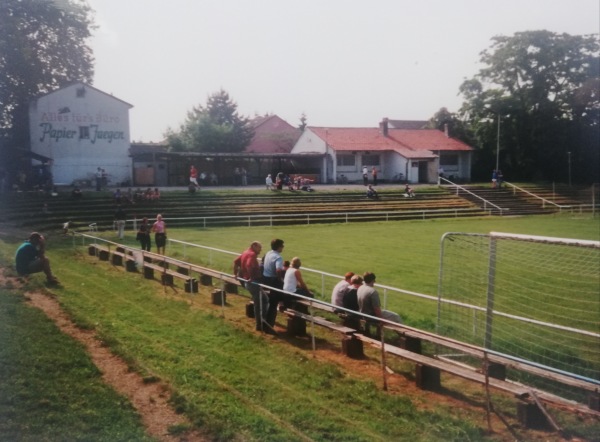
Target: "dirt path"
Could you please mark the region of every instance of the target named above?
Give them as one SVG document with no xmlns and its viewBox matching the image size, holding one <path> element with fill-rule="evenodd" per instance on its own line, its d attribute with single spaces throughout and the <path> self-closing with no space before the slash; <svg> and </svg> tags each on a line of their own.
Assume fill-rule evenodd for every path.
<svg viewBox="0 0 600 442">
<path fill-rule="evenodd" d="M 160 382 L 146 382 L 138 373 L 131 371 L 126 363 L 120 358 L 114 355 L 103 343 L 94 331 L 83 330 L 76 326 L 62 309 L 59 303 L 52 295 L 39 292 L 26 292 L 24 296 L 29 304 L 43 311 L 58 327 L 62 332 L 82 343 L 93 362 L 102 373 L 102 379 L 119 393 L 128 398 L 141 417 L 148 434 L 162 441 L 169 442 L 203 442 L 211 439 L 195 431 L 191 431 L 176 435 L 169 434 L 169 428 L 178 425 L 191 425 L 184 416 L 177 414 L 169 404 L 170 391 L 167 386 Z M 0 284 L 17 289 L 22 288 L 23 284 L 18 278 L 8 278 L 0 270 Z"/>
</svg>

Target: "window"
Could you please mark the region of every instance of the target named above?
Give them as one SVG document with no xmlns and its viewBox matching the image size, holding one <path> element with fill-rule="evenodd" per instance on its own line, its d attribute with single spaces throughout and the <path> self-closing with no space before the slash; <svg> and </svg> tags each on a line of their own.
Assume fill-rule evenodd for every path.
<svg viewBox="0 0 600 442">
<path fill-rule="evenodd" d="M 89 126 L 80 126 L 79 129 L 79 139 L 89 139 L 90 137 L 89 130 Z"/>
<path fill-rule="evenodd" d="M 441 166 L 458 166 L 458 155 L 453 154 L 455 155 L 441 155 L 439 161 Z"/>
<path fill-rule="evenodd" d="M 357 158 L 353 155 L 338 155 L 337 158 L 337 165 L 338 167 L 343 166 L 351 166 L 351 167 L 355 166 L 355 158 Z"/>
<path fill-rule="evenodd" d="M 361 161 L 363 166 L 379 166 L 379 155 L 365 154 L 367 155 L 362 155 Z"/>
</svg>

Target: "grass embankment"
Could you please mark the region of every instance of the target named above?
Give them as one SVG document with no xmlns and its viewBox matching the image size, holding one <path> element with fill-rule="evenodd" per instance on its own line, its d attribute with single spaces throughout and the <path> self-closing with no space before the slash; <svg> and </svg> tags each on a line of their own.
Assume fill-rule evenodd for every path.
<svg viewBox="0 0 600 442">
<path fill-rule="evenodd" d="M 200 427 L 211 432 L 217 439 L 262 440 L 469 440 L 482 440 L 481 431 L 464 416 L 449 408 L 430 406 L 428 411 L 420 411 L 410 398 L 381 391 L 375 383 L 351 376 L 335 365 L 314 360 L 306 352 L 284 345 L 265 345 L 264 338 L 242 330 L 213 313 L 192 308 L 180 298 L 164 295 L 159 285 L 94 260 L 81 251 L 74 253 L 69 244 L 60 245 L 55 242 L 50 253 L 64 282 L 64 288 L 55 290 L 62 304 L 82 327 L 94 327 L 106 343 L 140 372 L 166 380 L 175 390 L 174 405 Z M 122 440 L 142 440 L 139 427 L 123 398 L 114 395 L 104 400 L 102 393 L 90 390 L 90 385 L 101 384 L 99 374 L 79 348 L 64 337 L 40 313 L 23 304 L 23 298 L 7 289 L 2 299 L 3 311 L 17 310 L 29 318 L 25 321 L 3 321 L 3 360 L 12 361 L 6 370 L 13 375 L 0 377 L 1 398 L 13 397 L 4 405 L 3 415 L 18 414 L 20 418 L 0 436 L 5 441 L 15 434 L 36 439 L 53 439 L 60 435 L 69 440 L 120 440 L 118 435 L 113 438 L 99 430 L 123 432 Z M 32 433 L 31 409 L 55 423 L 52 427 L 40 425 L 38 431 Z M 56 408 L 66 410 L 63 422 L 57 421 L 50 411 Z M 2 257 L 5 263 L 14 244 L 2 244 Z M 119 424 L 129 413 L 131 421 L 122 424 L 129 428 L 118 430 Z M 60 393 L 69 389 L 75 391 L 74 398 Z M 15 387 L 22 391 L 19 395 L 8 395 Z M 33 361 L 23 360 L 23 353 L 31 354 Z M 72 421 L 77 421 L 76 429 L 67 428 Z M 35 348 L 30 348 L 28 342 L 37 342 Z M 58 348 L 49 344 L 58 340 Z M 40 363 L 48 358 L 48 365 Z"/>
<path fill-rule="evenodd" d="M 132 406 L 102 381 L 98 370 L 80 345 L 58 331 L 54 325 L 41 311 L 25 305 L 23 297 L 4 287 L 0 291 L 0 393 L 0 441 L 15 441 L 66 440 L 70 441 L 87 440 L 135 441 L 152 440 L 145 435 L 145 430 Z"/>
<path fill-rule="evenodd" d="M 224 321 L 220 316 L 220 310 L 206 309 L 207 299 L 198 294 L 191 306 L 184 301 L 191 298 L 163 292 L 159 285 L 90 258 L 81 247 L 74 253 L 70 241 L 55 236 L 51 242 L 49 255 L 65 287 L 55 291 L 61 303 L 81 326 L 95 328 L 109 346 L 143 374 L 158 377 L 169 383 L 175 392 L 174 405 L 195 423 L 220 439 L 257 440 L 309 440 L 486 440 L 481 429 L 483 407 L 474 418 L 468 409 L 433 403 L 420 404 L 412 397 L 382 392 L 376 382 L 358 378 L 337 365 L 317 360 L 304 350 L 302 341 L 294 344 L 253 335 L 251 321 L 243 317 L 243 302 L 232 299 Z M 487 232 L 492 230 L 545 235 L 598 239 L 598 220 L 535 217 L 535 218 L 382 223 L 264 228 L 241 228 L 170 231 L 170 236 L 230 250 L 242 250 L 255 238 L 267 243 L 273 236 L 286 239 L 285 257 L 301 256 L 308 267 L 341 274 L 349 270 L 360 272 L 368 269 L 376 272 L 380 283 L 426 293 L 435 293 L 440 235 L 447 231 Z M 36 409 L 43 415 L 48 404 L 40 404 L 37 398 L 65 388 L 79 389 L 101 380 L 93 370 L 80 377 L 45 382 L 32 364 L 26 361 L 10 364 L 19 370 L 7 383 L 5 375 L 0 377 L 0 398 L 17 386 L 40 382 L 37 396 L 22 395 L 17 399 L 22 410 Z M 18 310 L 34 316 L 27 321 L 45 324 L 39 332 L 29 325 L 30 341 L 39 341 L 37 352 L 47 358 L 58 351 L 44 342 L 61 335 L 46 319 L 23 304 L 21 296 L 7 289 L 2 299 L 3 310 Z M 85 440 L 119 440 L 108 436 L 97 436 L 97 428 L 75 413 L 91 414 L 101 412 L 104 407 L 95 402 L 100 394 L 94 393 L 65 417 L 65 427 L 72 418 L 80 423 Z M 21 322 L 3 329 L 3 361 L 20 361 L 28 340 L 13 329 L 25 326 Z M 4 265 L 11 261 L 17 241 L 0 242 L 0 255 Z M 26 411 L 12 430 L 28 437 L 33 424 Z M 29 439 L 53 439 L 63 431 L 60 427 L 45 427 Z M 411 322 L 430 321 L 427 309 L 413 311 L 402 309 Z M 124 420 L 129 413 L 123 399 L 114 396 L 109 409 L 123 410 Z M 128 423 L 129 440 L 138 440 L 139 422 Z M 593 440 L 593 431 L 580 428 L 571 432 Z M 230 258 L 223 261 L 224 270 L 230 270 Z M 79 367 L 68 358 L 64 367 Z M 42 371 L 54 371 L 50 365 Z M 232 318 L 234 306 L 238 316 Z M 6 411 L 15 407 L 8 403 Z M 133 234 L 127 239 L 133 244 Z"/>
</svg>

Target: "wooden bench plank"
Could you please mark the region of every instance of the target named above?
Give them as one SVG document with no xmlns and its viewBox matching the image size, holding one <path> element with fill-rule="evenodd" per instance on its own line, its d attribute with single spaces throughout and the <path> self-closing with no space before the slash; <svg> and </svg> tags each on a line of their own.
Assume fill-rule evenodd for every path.
<svg viewBox="0 0 600 442">
<path fill-rule="evenodd" d="M 429 366 L 474 382 L 485 385 L 486 379 L 484 375 L 480 373 L 426 356 L 404 350 L 392 345 L 386 344 L 385 347 L 386 352 L 418 364 Z M 525 398 L 529 396 L 528 389 L 508 382 L 499 380 L 488 376 L 489 385 L 495 388 L 511 393 L 520 398 Z M 381 342 L 375 339 L 370 338 L 360 334 L 355 334 L 356 338 L 377 348 L 381 348 Z"/>
<path fill-rule="evenodd" d="M 355 329 L 334 323 L 324 318 L 317 316 L 313 316 L 290 309 L 286 309 L 284 312 L 286 315 L 296 317 L 304 320 L 308 322 L 313 322 L 318 325 L 328 328 L 346 335 L 350 335 L 357 332 Z"/>
</svg>

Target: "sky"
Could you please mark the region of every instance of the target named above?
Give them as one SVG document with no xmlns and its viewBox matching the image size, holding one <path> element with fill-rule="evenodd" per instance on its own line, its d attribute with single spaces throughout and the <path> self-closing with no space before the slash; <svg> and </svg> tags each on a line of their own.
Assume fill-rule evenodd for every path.
<svg viewBox="0 0 600 442">
<path fill-rule="evenodd" d="M 480 53 L 491 46 L 493 36 L 511 36 L 518 32 L 543 29 L 558 33 L 580 35 L 600 32 L 600 0 L 594 0 L 283 0 L 87 0 L 95 13 L 96 28 L 89 43 L 95 58 L 94 87 L 133 105 L 130 114 L 131 142 L 161 142 L 167 129 L 178 130 L 193 107 L 206 105 L 209 96 L 223 89 L 237 105 L 238 114 L 249 117 L 274 113 L 294 126 L 299 126 L 301 114 L 305 114 L 308 126 L 331 127 L 376 127 L 382 118 L 410 120 L 428 120 L 442 107 L 456 113 L 463 102 L 458 92 L 462 82 L 478 74 Z"/>
</svg>

